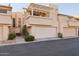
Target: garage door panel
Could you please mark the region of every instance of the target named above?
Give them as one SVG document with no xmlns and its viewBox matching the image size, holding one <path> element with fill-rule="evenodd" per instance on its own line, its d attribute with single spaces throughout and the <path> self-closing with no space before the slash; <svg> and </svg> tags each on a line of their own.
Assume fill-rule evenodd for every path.
<svg viewBox="0 0 79 59">
<path fill-rule="evenodd" d="M 36 26 L 34 27 L 32 27 L 32 31 L 33 35 L 37 38 L 43 38 L 52 37 L 56 37 L 56 28 L 49 27 L 45 27 L 41 26 L 42 27 Z"/>
<path fill-rule="evenodd" d="M 63 31 L 63 36 L 65 37 L 72 36 L 76 36 L 76 28 L 64 28 Z"/>
</svg>

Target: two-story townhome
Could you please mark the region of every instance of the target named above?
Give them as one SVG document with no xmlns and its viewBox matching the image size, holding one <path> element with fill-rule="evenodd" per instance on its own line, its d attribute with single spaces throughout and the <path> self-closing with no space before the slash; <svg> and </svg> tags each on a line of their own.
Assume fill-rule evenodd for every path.
<svg viewBox="0 0 79 59">
<path fill-rule="evenodd" d="M 78 18 L 75 18 L 75 17 L 62 14 L 59 14 L 58 11 L 57 7 L 55 5 L 51 4 L 49 4 L 49 6 L 40 5 L 38 4 L 32 4 L 34 3 L 30 4 L 28 8 L 26 9 L 27 11 L 25 15 L 25 19 L 24 17 L 25 21 L 24 21 L 27 26 L 28 26 L 30 34 L 34 35 L 36 39 L 37 38 L 45 38 L 54 37 L 58 37 L 58 33 L 62 33 L 63 37 L 77 37 L 79 34 L 79 30 L 78 26 L 79 28 L 79 23 Z"/>
<path fill-rule="evenodd" d="M 57 11 L 56 7 L 51 4 L 49 4 L 49 6 L 40 5 L 38 4 L 32 4 L 34 3 L 30 4 L 28 8 L 27 9 L 27 13 L 26 11 L 25 18 L 24 17 L 25 21 L 24 21 L 27 26 L 28 26 L 30 34 L 35 36 L 35 38 L 46 38 L 53 37 L 57 37 L 58 29 L 58 24 L 57 15 Z"/>
<path fill-rule="evenodd" d="M 0 41 L 7 40 L 8 39 L 9 29 L 11 27 L 12 23 L 11 15 L 12 7 L 8 6 L 0 5 Z"/>
</svg>

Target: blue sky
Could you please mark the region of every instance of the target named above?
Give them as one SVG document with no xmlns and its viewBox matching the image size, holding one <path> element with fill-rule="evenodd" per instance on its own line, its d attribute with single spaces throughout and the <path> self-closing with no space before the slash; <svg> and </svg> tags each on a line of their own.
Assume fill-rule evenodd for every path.
<svg viewBox="0 0 79 59">
<path fill-rule="evenodd" d="M 59 6 L 58 7 L 59 11 L 59 13 L 61 13 L 74 16 L 79 16 L 79 4 L 77 3 L 60 3 L 55 5 Z M 23 9 L 21 8 L 28 7 L 29 4 L 27 3 L 11 3 L 11 6 L 13 6 L 13 11 L 19 11 Z M 7 3 L 6 5 L 8 5 Z"/>
<path fill-rule="evenodd" d="M 79 3 L 68 3 L 70 4 L 66 3 L 61 3 L 63 4 L 58 4 L 59 12 L 65 14 L 75 16 L 79 16 Z"/>
</svg>

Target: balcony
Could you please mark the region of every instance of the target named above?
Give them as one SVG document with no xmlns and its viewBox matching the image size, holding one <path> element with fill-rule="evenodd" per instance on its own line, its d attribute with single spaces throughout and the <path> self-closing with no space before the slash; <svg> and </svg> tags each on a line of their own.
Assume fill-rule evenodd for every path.
<svg viewBox="0 0 79 59">
<path fill-rule="evenodd" d="M 25 19 L 30 23 L 28 24 L 33 24 L 36 25 L 34 24 L 41 25 L 52 25 L 53 24 L 53 20 L 47 17 L 35 16 L 30 16 Z"/>
</svg>

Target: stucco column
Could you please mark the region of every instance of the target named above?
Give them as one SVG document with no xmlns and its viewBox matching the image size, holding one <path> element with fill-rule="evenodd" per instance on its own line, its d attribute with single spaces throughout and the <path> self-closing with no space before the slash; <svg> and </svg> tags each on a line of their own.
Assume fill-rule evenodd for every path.
<svg viewBox="0 0 79 59">
<path fill-rule="evenodd" d="M 60 20 L 58 15 L 57 15 L 58 27 L 58 33 L 61 33 L 61 28 L 60 23 L 61 25 Z"/>
<path fill-rule="evenodd" d="M 33 9 L 31 9 L 31 14 L 33 17 Z"/>
<path fill-rule="evenodd" d="M 49 14 L 49 18 L 54 19 L 52 16 L 53 16 L 53 11 L 50 11 Z"/>
</svg>

